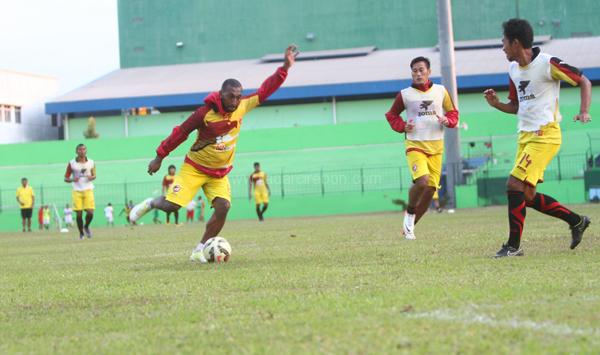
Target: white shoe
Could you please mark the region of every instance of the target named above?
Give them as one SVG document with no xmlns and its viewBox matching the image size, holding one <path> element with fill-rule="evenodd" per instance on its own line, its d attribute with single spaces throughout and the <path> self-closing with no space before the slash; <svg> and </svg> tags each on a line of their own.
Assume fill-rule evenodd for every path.
<svg viewBox="0 0 600 355">
<path fill-rule="evenodd" d="M 194 250 L 190 256 L 190 261 L 192 262 L 207 263 L 207 261 L 205 257 L 204 258 L 203 250 L 198 250 L 200 251 Z"/>
<path fill-rule="evenodd" d="M 414 233 L 414 223 L 415 215 L 410 215 L 412 214 L 405 213 L 405 217 L 403 223 L 403 234 L 406 240 L 415 240 L 416 238 L 415 234 Z"/>
<path fill-rule="evenodd" d="M 143 216 L 153 208 L 149 205 L 153 199 L 154 198 L 147 198 L 147 199 L 133 207 L 131 211 L 130 210 L 129 218 L 132 223 L 136 222 L 137 220 Z"/>
</svg>

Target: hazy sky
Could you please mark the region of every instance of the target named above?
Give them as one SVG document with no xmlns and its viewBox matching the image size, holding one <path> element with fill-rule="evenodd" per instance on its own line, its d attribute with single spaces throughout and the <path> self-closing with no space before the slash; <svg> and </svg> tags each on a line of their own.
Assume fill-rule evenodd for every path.
<svg viewBox="0 0 600 355">
<path fill-rule="evenodd" d="M 0 0 L 0 69 L 4 69 L 50 76 L 58 78 L 60 83 L 60 94 L 72 90 L 114 70 L 119 68 L 117 0 Z"/>
</svg>

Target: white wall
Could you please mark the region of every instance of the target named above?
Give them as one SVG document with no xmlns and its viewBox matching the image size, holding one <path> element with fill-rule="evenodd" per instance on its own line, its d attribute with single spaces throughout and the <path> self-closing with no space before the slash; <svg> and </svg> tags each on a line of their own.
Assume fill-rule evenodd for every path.
<svg viewBox="0 0 600 355">
<path fill-rule="evenodd" d="M 51 116 L 44 114 L 44 103 L 54 96 L 58 93 L 59 84 L 58 80 L 54 78 L 10 71 L 6 70 L 0 70 L 0 105 L 21 106 L 21 123 L 15 123 L 14 112 L 10 122 L 0 121 L 0 144 L 25 142 L 29 141 L 58 139 L 59 127 L 52 127 L 51 122 Z"/>
</svg>

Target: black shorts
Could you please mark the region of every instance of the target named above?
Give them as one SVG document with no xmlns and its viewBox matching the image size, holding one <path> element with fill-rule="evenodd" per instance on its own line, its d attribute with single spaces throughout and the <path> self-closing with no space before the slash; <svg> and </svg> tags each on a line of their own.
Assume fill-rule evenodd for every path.
<svg viewBox="0 0 600 355">
<path fill-rule="evenodd" d="M 21 209 L 21 217 L 24 218 L 29 218 L 29 220 L 32 216 L 32 208 L 25 208 Z"/>
</svg>

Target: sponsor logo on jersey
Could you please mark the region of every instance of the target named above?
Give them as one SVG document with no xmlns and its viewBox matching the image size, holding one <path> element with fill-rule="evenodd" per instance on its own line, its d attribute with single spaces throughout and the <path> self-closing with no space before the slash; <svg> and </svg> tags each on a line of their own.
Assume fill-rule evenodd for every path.
<svg viewBox="0 0 600 355">
<path fill-rule="evenodd" d="M 521 81 L 520 80 L 518 89 L 523 95 L 524 96 L 520 96 L 519 99 L 520 102 L 530 100 L 537 98 L 536 97 L 533 93 L 526 95 L 526 89 L 530 83 L 532 81 L 527 80 L 525 81 Z"/>
<path fill-rule="evenodd" d="M 434 110 L 428 110 L 429 106 L 433 103 L 433 100 L 423 100 L 420 105 L 419 108 L 424 110 L 417 113 L 418 117 L 436 115 L 436 111 Z"/>
</svg>

